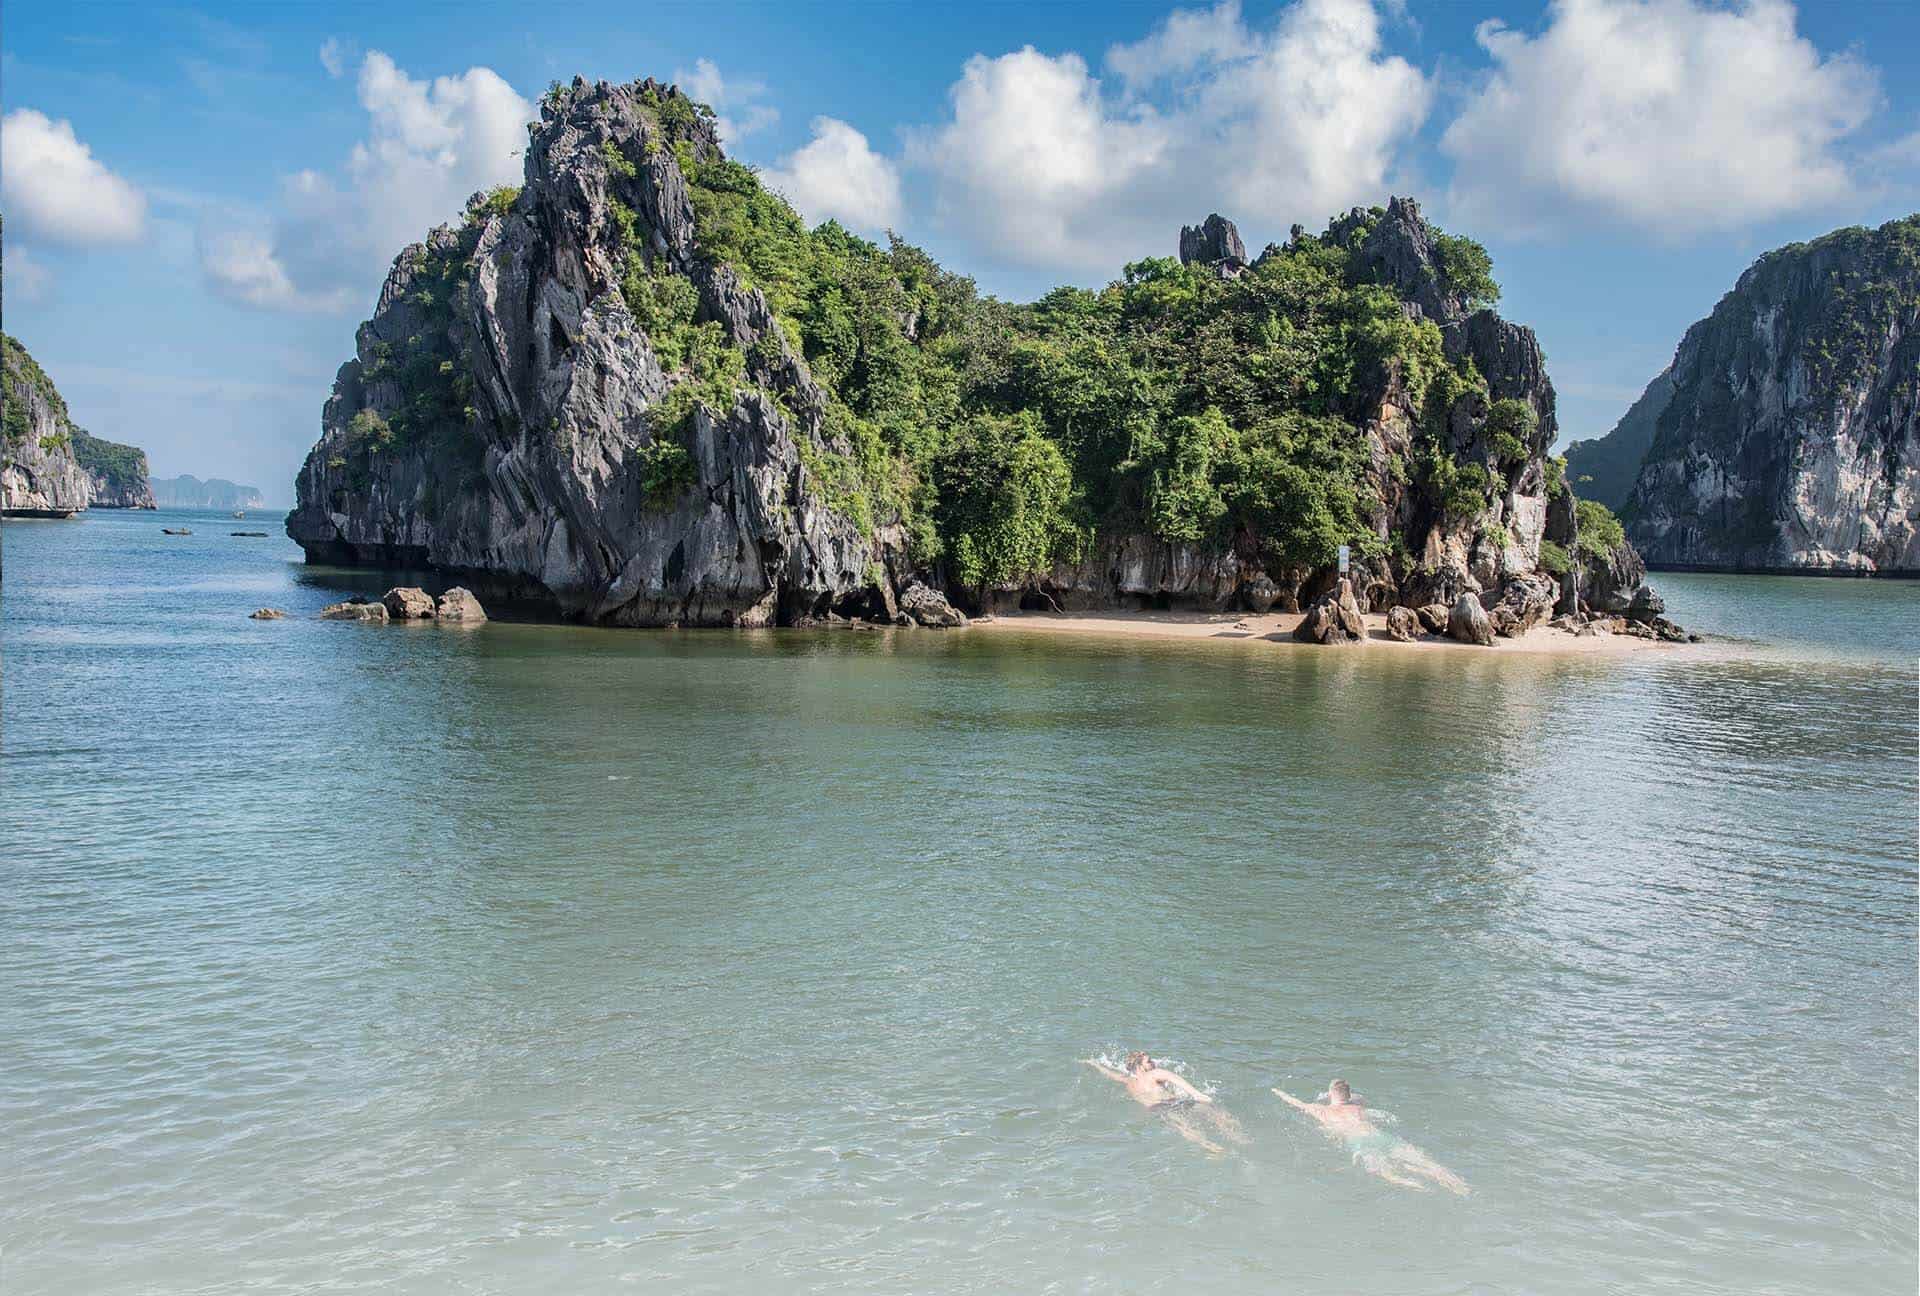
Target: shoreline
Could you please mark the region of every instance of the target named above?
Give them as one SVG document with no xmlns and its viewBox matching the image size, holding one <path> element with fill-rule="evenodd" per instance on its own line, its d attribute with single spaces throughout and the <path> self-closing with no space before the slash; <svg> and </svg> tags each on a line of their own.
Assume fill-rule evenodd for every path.
<svg viewBox="0 0 1920 1296">
<path fill-rule="evenodd" d="M 984 633 L 1079 634 L 1140 639 L 1241 642 L 1262 641 L 1296 646 L 1292 633 L 1305 614 L 1271 612 L 1263 614 L 1117 611 L 1067 614 L 1022 611 L 972 619 L 968 629 Z M 1610 633 L 1575 635 L 1541 624 L 1518 638 L 1496 638 L 1493 648 L 1463 643 L 1441 636 L 1424 633 L 1412 641 L 1398 641 L 1387 637 L 1385 613 L 1367 613 L 1367 638 L 1361 643 L 1341 647 L 1541 655 L 1607 656 L 1673 649 L 1682 645 Z M 1297 644 L 1303 648 L 1323 649 L 1321 645 Z"/>
</svg>

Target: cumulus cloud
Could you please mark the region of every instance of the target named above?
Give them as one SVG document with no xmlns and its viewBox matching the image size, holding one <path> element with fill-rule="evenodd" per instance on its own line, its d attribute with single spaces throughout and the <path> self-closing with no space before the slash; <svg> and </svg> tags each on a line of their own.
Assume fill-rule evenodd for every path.
<svg viewBox="0 0 1920 1296">
<path fill-rule="evenodd" d="M 1114 47 L 1105 57 L 1111 88 L 1075 54 L 1049 56 L 1030 47 L 994 59 L 976 54 L 950 92 L 951 118 L 910 139 L 909 158 L 933 177 L 936 221 L 1002 264 L 1107 271 L 1148 251 L 1170 251 L 1177 226 L 1218 209 L 1242 222 L 1279 228 L 1296 220 L 1315 225 L 1346 205 L 1382 199 L 1407 144 L 1426 117 L 1432 90 L 1420 70 L 1382 50 L 1379 14 L 1368 0 L 1299 0 L 1265 28 L 1249 27 L 1230 0 L 1208 11 L 1177 11 L 1141 42 Z"/>
<path fill-rule="evenodd" d="M 821 116 L 811 122 L 812 140 L 762 175 L 765 183 L 786 197 L 810 225 L 832 218 L 859 231 L 877 232 L 899 224 L 902 209 L 900 175 L 892 162 L 873 151 L 866 136 L 843 121 Z"/>
<path fill-rule="evenodd" d="M 382 275 L 402 247 L 423 237 L 431 227 L 458 216 L 469 193 L 518 180 L 532 106 L 490 69 L 475 67 L 460 75 L 417 81 L 379 50 L 363 58 L 357 80 L 358 100 L 368 116 L 368 133 L 335 173 L 306 169 L 285 178 L 271 213 L 264 221 L 211 216 L 203 222 L 199 242 L 200 262 L 211 288 L 245 305 L 282 310 L 337 310 L 369 302 Z"/>
<path fill-rule="evenodd" d="M 56 121 L 37 111 L 21 107 L 0 118 L 0 202 L 9 218 L 9 235 L 81 248 L 137 241 L 145 231 L 147 200 L 138 188 L 100 163 L 66 120 Z"/>
<path fill-rule="evenodd" d="M 328 37 L 321 45 L 318 52 L 319 60 L 330 78 L 338 79 L 345 74 L 350 50 L 337 37 Z"/>
<path fill-rule="evenodd" d="M 201 230 L 197 240 L 200 267 L 215 290 L 228 299 L 252 306 L 283 311 L 335 311 L 350 305 L 350 299 L 344 288 L 318 294 L 302 292 L 281 263 L 267 234 L 240 229 L 220 231 Z"/>
<path fill-rule="evenodd" d="M 9 238 L 4 249 L 4 275 L 6 295 L 17 302 L 37 303 L 47 297 L 52 282 L 52 272 L 26 248 Z"/>
<path fill-rule="evenodd" d="M 1545 30 L 1531 36 L 1489 20 L 1475 34 L 1495 65 L 1440 141 L 1442 151 L 1455 161 L 1452 205 L 1475 224 L 1539 233 L 1570 219 L 1598 218 L 1677 236 L 1742 225 L 1843 200 L 1855 186 L 1838 146 L 1876 110 L 1881 98 L 1875 73 L 1849 54 L 1825 55 L 1797 33 L 1795 9 L 1783 0 L 1737 0 L 1729 6 L 1686 0 L 1555 0 Z"/>
<path fill-rule="evenodd" d="M 778 110 L 763 102 L 767 88 L 760 82 L 727 80 L 712 60 L 699 58 L 692 71 L 676 70 L 674 79 L 691 98 L 714 109 L 716 116 L 716 129 L 723 144 L 730 146 L 774 124 L 779 118 Z"/>
</svg>

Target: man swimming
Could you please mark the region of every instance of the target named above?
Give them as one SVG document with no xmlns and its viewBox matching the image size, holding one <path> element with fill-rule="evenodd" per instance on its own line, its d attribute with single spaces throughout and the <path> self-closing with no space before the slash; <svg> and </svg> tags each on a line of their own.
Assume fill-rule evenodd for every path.
<svg viewBox="0 0 1920 1296">
<path fill-rule="evenodd" d="M 1355 1098 L 1347 1081 L 1335 1078 L 1329 1085 L 1326 1103 L 1301 1101 L 1277 1087 L 1272 1091 L 1287 1103 L 1317 1120 L 1327 1135 L 1344 1140 L 1354 1159 L 1363 1169 L 1397 1185 L 1423 1191 L 1431 1183 L 1464 1196 L 1471 1190 L 1458 1175 L 1435 1163 L 1425 1152 L 1376 1124 L 1365 1105 Z"/>
<path fill-rule="evenodd" d="M 1193 1119 L 1194 1115 L 1203 1113 L 1220 1134 L 1238 1143 L 1247 1141 L 1237 1122 L 1215 1104 L 1214 1099 L 1174 1072 L 1157 1064 L 1147 1053 L 1135 1051 L 1127 1056 L 1122 1070 L 1095 1059 L 1085 1059 L 1086 1064 L 1122 1085 L 1133 1099 L 1149 1110 L 1161 1113 L 1182 1136 L 1215 1154 L 1226 1150 L 1204 1134 Z"/>
</svg>

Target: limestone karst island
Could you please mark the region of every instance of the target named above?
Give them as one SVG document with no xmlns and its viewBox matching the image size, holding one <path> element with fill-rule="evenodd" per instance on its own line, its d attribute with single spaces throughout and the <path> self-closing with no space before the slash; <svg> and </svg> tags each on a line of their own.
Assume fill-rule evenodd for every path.
<svg viewBox="0 0 1920 1296">
<path fill-rule="evenodd" d="M 1920 1227 L 1920 8 L 1852 0 L 1162 0 L 1144 5 L 615 4 L 342 6 L 16 0 L 5 8 L 0 201 L 0 1296 L 203 1296 L 207 1293 L 1180 1294 L 1914 1296 Z"/>
</svg>

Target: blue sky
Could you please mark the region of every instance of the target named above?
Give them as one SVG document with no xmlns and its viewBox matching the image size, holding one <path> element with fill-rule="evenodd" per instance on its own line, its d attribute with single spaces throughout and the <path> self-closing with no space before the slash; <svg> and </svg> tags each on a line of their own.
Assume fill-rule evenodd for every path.
<svg viewBox="0 0 1920 1296">
<path fill-rule="evenodd" d="M 1445 4 L 1320 0 L 1179 8 L 1159 4 L 781 5 L 582 3 L 81 5 L 10 0 L 1 19 L 7 327 L 50 370 L 82 426 L 147 448 L 155 471 L 245 479 L 285 503 L 336 370 L 398 247 L 455 213 L 472 188 L 517 178 L 522 115 L 553 78 L 679 78 L 721 111 L 734 155 L 762 167 L 809 216 L 895 230 L 1004 297 L 1029 298 L 1060 282 L 1103 283 L 1129 258 L 1173 252 L 1179 224 L 1217 210 L 1237 220 L 1252 248 L 1353 205 L 1412 193 L 1436 222 L 1487 243 L 1505 291 L 1501 312 L 1539 330 L 1559 392 L 1564 435 L 1604 433 L 1746 265 L 1771 246 L 1920 209 L 1920 6 L 1892 2 L 1795 7 L 1777 0 L 1469 0 Z"/>
</svg>

